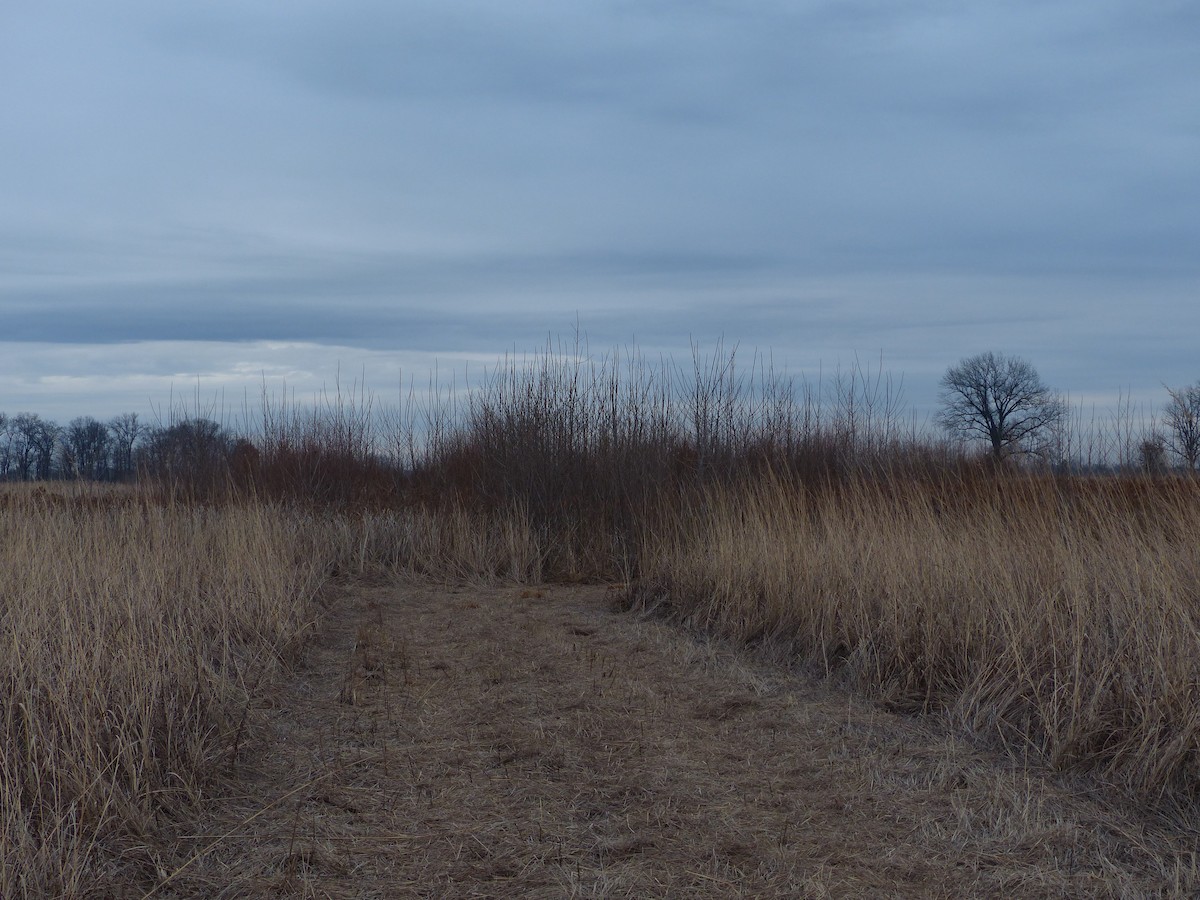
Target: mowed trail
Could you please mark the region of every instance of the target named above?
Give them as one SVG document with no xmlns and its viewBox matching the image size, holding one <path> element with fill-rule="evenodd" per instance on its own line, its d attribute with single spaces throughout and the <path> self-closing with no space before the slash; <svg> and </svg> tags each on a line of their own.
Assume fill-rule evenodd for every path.
<svg viewBox="0 0 1200 900">
<path fill-rule="evenodd" d="M 221 802 L 180 848 L 180 858 L 193 860 L 154 896 L 255 897 L 951 897 L 1144 896 L 1183 894 L 1196 886 L 1194 870 L 1174 868 L 1177 848 L 1134 818 L 1074 795 L 1054 779 L 973 747 L 940 724 L 901 717 L 677 628 L 612 610 L 613 594 L 601 588 L 446 587 L 406 582 L 347 587 L 322 624 L 318 640 L 271 711 L 275 738 L 241 779 L 242 792 Z"/>
</svg>

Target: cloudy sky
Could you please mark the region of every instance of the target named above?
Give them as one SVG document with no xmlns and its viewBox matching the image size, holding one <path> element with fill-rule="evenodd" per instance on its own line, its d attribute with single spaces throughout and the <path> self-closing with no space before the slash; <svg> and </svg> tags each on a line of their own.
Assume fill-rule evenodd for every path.
<svg viewBox="0 0 1200 900">
<path fill-rule="evenodd" d="M 106 2 L 13 0 L 0 7 L 0 411 L 34 410 L 55 419 L 148 410 L 173 396 L 257 393 L 263 378 L 301 394 L 354 377 L 384 396 L 431 369 L 480 371 L 504 352 L 531 350 L 579 325 L 597 350 L 633 341 L 654 352 L 725 341 L 772 351 L 776 363 L 799 375 L 881 356 L 917 409 L 933 405 L 938 376 L 962 356 L 989 349 L 1026 356 L 1052 385 L 1103 403 L 1125 390 L 1149 401 L 1200 377 L 1200 10 L 1191 0 L 1014 0 L 1002 3 L 925 0 L 489 0 Z"/>
</svg>

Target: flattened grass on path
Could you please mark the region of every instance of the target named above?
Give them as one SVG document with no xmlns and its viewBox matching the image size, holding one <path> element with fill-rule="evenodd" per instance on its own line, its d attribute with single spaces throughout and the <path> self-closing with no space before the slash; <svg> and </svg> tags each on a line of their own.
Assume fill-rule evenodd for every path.
<svg viewBox="0 0 1200 900">
<path fill-rule="evenodd" d="M 612 593 L 599 588 L 438 587 L 417 582 L 349 586 L 304 667 L 271 713 L 278 731 L 243 797 L 229 799 L 179 850 L 192 863 L 158 895 L 227 897 L 562 896 L 1173 896 L 1200 888 L 1187 843 L 1124 811 L 1073 795 L 1064 783 L 958 740 L 934 722 L 907 719 L 665 625 L 611 612 Z"/>
</svg>

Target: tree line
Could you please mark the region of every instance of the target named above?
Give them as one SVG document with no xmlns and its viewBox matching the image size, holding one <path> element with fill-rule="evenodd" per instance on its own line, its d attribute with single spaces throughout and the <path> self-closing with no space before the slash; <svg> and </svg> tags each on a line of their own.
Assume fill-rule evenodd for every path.
<svg viewBox="0 0 1200 900">
<path fill-rule="evenodd" d="M 133 481 L 141 471 L 185 477 L 220 469 L 248 443 L 223 426 L 207 418 L 192 418 L 157 427 L 142 421 L 137 413 L 123 413 L 104 422 L 89 416 L 77 417 L 64 426 L 27 411 L 11 415 L 0 412 L 0 481 L 69 480 L 110 481 Z"/>
<path fill-rule="evenodd" d="M 124 413 L 104 422 L 89 416 L 77 417 L 64 426 L 27 411 L 11 415 L 0 412 L 0 481 L 66 480 L 129 481 L 144 473 L 192 482 L 221 478 L 233 467 L 253 468 L 261 452 L 251 440 L 206 417 L 191 417 L 154 427 L 142 421 L 136 413 Z M 1080 470 L 1064 448 L 1069 408 L 1062 395 L 1044 383 L 1034 366 L 1019 357 L 989 352 L 969 357 L 949 367 L 941 380 L 936 425 L 966 449 L 976 445 L 994 464 L 1034 463 L 1068 471 Z M 1134 454 L 1124 454 L 1118 468 L 1134 467 L 1150 473 L 1164 473 L 1174 468 L 1195 472 L 1200 468 L 1200 387 L 1199 383 L 1179 388 L 1166 387 L 1168 400 L 1159 416 L 1137 436 Z M 684 441 L 702 442 L 704 430 L 698 424 Z M 708 421 L 698 411 L 696 421 Z M 370 440 L 358 442 L 363 451 Z M 709 396 L 702 388 L 695 395 Z M 275 445 L 287 444 L 276 437 Z"/>
</svg>

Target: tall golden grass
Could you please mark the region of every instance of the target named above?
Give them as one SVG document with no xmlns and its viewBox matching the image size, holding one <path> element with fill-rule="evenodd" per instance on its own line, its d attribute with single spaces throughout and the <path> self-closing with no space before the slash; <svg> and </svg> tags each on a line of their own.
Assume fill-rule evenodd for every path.
<svg viewBox="0 0 1200 900">
<path fill-rule="evenodd" d="M 109 494 L 43 492 L 6 492 L 0 515 L 0 896 L 87 895 L 106 874 L 145 868 L 152 877 L 162 862 L 155 855 L 156 836 L 206 792 L 215 772 L 234 763 L 257 684 L 270 677 L 308 622 L 310 602 L 323 576 L 311 533 L 269 507 L 188 508 Z"/>
<path fill-rule="evenodd" d="M 946 710 L 976 731 L 999 739 L 1018 752 L 1034 750 L 1059 767 L 1089 770 L 1144 797 L 1190 799 L 1200 787 L 1200 485 L 1191 479 L 1072 479 L 996 474 L 965 479 L 854 479 L 818 490 L 782 476 L 701 489 L 644 539 L 642 577 L 633 592 L 637 602 L 662 605 L 683 621 L 748 642 L 774 641 L 821 672 L 836 674 L 903 707 Z"/>
<path fill-rule="evenodd" d="M 178 861 L 162 855 L 172 833 L 234 770 L 242 750 L 259 736 L 254 712 L 321 611 L 317 595 L 332 574 L 388 571 L 451 578 L 539 579 L 539 557 L 519 516 L 497 519 L 459 509 L 317 514 L 310 509 L 246 501 L 183 505 L 145 490 L 72 486 L 10 486 L 0 491 L 0 897 L 96 896 L 106 885 L 153 884 Z"/>
</svg>

